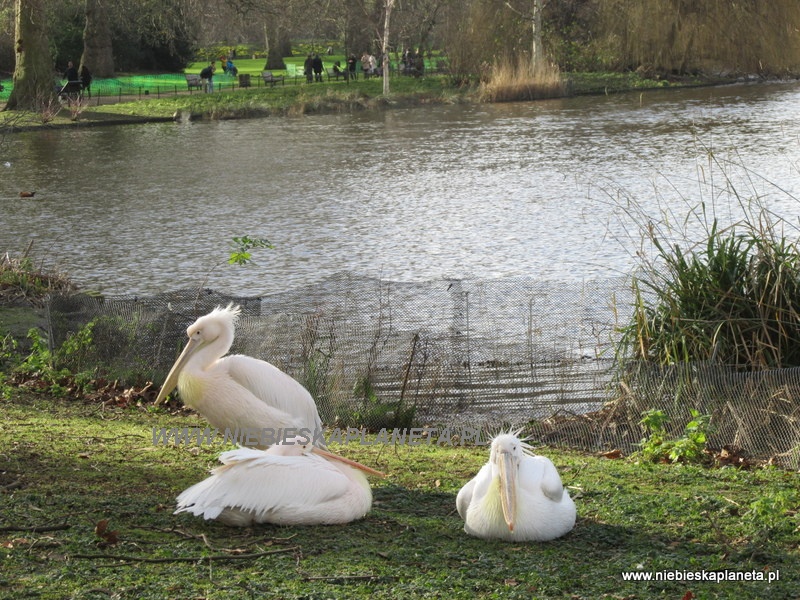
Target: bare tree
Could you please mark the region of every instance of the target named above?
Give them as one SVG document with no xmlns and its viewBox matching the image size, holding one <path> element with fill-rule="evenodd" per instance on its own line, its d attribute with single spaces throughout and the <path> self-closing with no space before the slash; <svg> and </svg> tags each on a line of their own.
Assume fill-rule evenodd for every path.
<svg viewBox="0 0 800 600">
<path fill-rule="evenodd" d="M 81 60 L 81 64 L 89 67 L 94 76 L 108 78 L 114 76 L 114 69 L 112 39 L 108 13 L 106 9 L 106 0 L 86 0 L 85 14 L 86 18 L 84 33 L 84 48 Z"/>
<path fill-rule="evenodd" d="M 510 1 L 506 1 L 506 6 L 523 19 L 530 21 L 531 25 L 532 42 L 531 47 L 531 65 L 534 72 L 538 72 L 545 63 L 545 56 L 543 44 L 542 27 L 542 14 L 546 0 L 531 0 L 531 9 L 529 14 L 522 11 L 513 6 Z"/>
<path fill-rule="evenodd" d="M 384 20 L 382 40 L 382 63 L 383 85 L 383 94 L 388 95 L 390 91 L 390 84 L 389 73 L 390 69 L 389 50 L 390 26 L 390 18 L 392 10 L 394 6 L 395 0 L 384 0 Z"/>
<path fill-rule="evenodd" d="M 6 106 L 6 110 L 20 109 L 35 110 L 42 102 L 52 98 L 55 94 L 54 83 L 54 65 L 50 54 L 49 41 L 45 16 L 45 0 L 15 0 L 15 68 L 13 78 L 13 88 Z"/>
</svg>

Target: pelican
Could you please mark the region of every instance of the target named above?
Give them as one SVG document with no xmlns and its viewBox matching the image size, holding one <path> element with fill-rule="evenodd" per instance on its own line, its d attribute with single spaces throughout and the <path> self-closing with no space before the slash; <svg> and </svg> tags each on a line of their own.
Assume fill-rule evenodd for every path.
<svg viewBox="0 0 800 600">
<path fill-rule="evenodd" d="M 548 541 L 564 535 L 573 529 L 576 519 L 576 508 L 570 496 L 563 486 L 556 468 L 548 458 L 534 455 L 529 445 L 511 433 L 496 436 L 492 442 L 489 462 L 483 466 L 475 477 L 462 487 L 457 496 L 456 502 L 458 513 L 465 522 L 464 532 L 480 538 L 513 541 Z"/>
<path fill-rule="evenodd" d="M 216 519 L 231 526 L 248 526 L 259 523 L 293 525 L 344 524 L 364 517 L 371 507 L 372 497 L 370 486 L 363 472 L 384 477 L 383 473 L 312 445 L 308 437 L 295 436 L 264 450 L 243 447 L 220 454 L 221 466 L 213 470 L 211 476 L 186 490 L 178 496 L 176 513 L 187 512 L 209 519 Z"/>
<path fill-rule="evenodd" d="M 315 434 L 322 431 L 322 423 L 312 396 L 300 383 L 268 362 L 244 355 L 225 355 L 232 345 L 235 325 L 240 314 L 240 307 L 230 304 L 225 308 L 217 307 L 210 313 L 199 318 L 187 329 L 188 343 L 172 367 L 155 401 L 158 405 L 177 386 L 184 404 L 199 412 L 216 429 L 259 430 L 272 429 L 277 439 L 283 436 L 277 431 L 295 428 L 295 432 Z M 318 444 L 324 447 L 324 439 Z"/>
</svg>

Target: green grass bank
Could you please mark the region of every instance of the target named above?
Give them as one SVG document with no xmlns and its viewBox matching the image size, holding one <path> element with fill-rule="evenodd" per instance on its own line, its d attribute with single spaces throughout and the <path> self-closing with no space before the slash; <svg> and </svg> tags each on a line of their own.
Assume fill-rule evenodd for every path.
<svg viewBox="0 0 800 600">
<path fill-rule="evenodd" d="M 229 528 L 187 515 L 173 515 L 175 495 L 202 478 L 215 463 L 222 445 L 154 445 L 152 428 L 206 426 L 196 415 L 139 405 L 125 407 L 45 396 L 18 389 L 0 402 L 0 598 L 78 598 L 160 599 L 319 598 L 625 598 L 753 598 L 788 599 L 800 597 L 797 503 L 800 498 L 797 473 L 759 466 L 746 470 L 646 463 L 631 457 L 613 460 L 550 448 L 537 449 L 555 462 L 578 507 L 578 524 L 568 536 L 545 544 L 513 544 L 483 541 L 467 536 L 455 509 L 455 493 L 489 457 L 487 447 L 338 445 L 332 449 L 388 473 L 385 480 L 373 480 L 374 506 L 365 519 L 345 526 Z M 723 572 L 748 581 L 687 580 Z M 627 573 L 674 578 L 662 581 L 626 581 Z"/>
</svg>

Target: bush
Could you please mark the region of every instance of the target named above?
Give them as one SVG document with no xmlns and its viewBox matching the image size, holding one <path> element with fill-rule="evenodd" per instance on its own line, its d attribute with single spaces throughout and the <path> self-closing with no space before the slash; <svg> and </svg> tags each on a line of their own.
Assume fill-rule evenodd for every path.
<svg viewBox="0 0 800 600">
<path fill-rule="evenodd" d="M 725 230 L 719 230 L 716 220 L 704 247 L 686 252 L 677 244 L 668 246 L 653 234 L 651 240 L 659 254 L 661 268 L 648 273 L 650 277 L 635 281 L 636 304 L 632 321 L 623 331 L 623 342 L 634 358 L 664 364 L 697 361 L 712 361 L 745 370 L 800 366 L 800 315 L 796 301 L 800 294 L 800 250 L 796 242 L 774 235 L 773 229 L 759 230 L 747 222 Z"/>
</svg>

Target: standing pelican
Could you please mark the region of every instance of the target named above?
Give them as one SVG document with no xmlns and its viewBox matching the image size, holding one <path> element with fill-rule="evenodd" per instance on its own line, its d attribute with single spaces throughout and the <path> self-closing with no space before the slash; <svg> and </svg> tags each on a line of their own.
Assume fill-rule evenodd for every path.
<svg viewBox="0 0 800 600">
<path fill-rule="evenodd" d="M 155 402 L 160 403 L 177 386 L 184 404 L 198 411 L 214 427 L 220 429 L 260 430 L 273 429 L 278 440 L 282 436 L 276 431 L 292 428 L 297 432 L 303 428 L 313 436 L 322 430 L 321 420 L 312 396 L 300 383 L 268 362 L 243 355 L 225 355 L 232 345 L 235 325 L 241 309 L 230 304 L 225 308 L 218 307 L 208 314 L 199 318 L 187 329 L 188 343 L 168 374 Z"/>
<path fill-rule="evenodd" d="M 485 539 L 498 539 L 510 541 L 548 541 L 566 534 L 573 528 L 576 520 L 575 506 L 567 491 L 563 487 L 560 477 L 553 463 L 546 457 L 533 455 L 529 446 L 511 433 L 496 436 L 492 442 L 489 462 L 482 467 L 476 476 L 460 489 L 456 501 L 458 513 L 465 522 L 465 530 L 468 534 Z"/>
<path fill-rule="evenodd" d="M 213 470 L 211 476 L 181 493 L 177 499 L 177 513 L 186 512 L 209 519 L 216 519 L 228 525 L 247 526 L 258 523 L 270 523 L 287 525 L 343 524 L 364 517 L 371 507 L 372 496 L 369 483 L 362 472 L 383 476 L 380 472 L 340 456 L 312 446 L 308 437 L 298 436 L 283 441 L 265 451 L 251 448 L 240 448 L 222 453 L 219 460 L 224 464 Z"/>
</svg>

